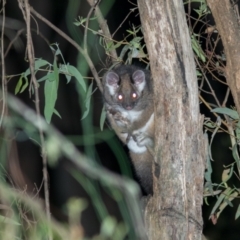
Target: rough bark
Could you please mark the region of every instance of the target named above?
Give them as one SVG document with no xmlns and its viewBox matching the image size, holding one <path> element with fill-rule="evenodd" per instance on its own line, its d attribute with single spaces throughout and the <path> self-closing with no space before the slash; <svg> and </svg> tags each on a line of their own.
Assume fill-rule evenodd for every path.
<svg viewBox="0 0 240 240">
<path fill-rule="evenodd" d="M 155 150 L 155 160 L 156 164 L 153 168 L 154 188 L 154 195 L 150 200 L 145 211 L 145 221 L 149 239 L 162 239 L 166 240 L 171 239 L 201 239 L 202 225 L 202 217 L 201 210 L 203 194 L 203 179 L 205 155 L 203 134 L 202 131 L 202 118 L 199 112 L 198 90 L 196 74 L 193 55 L 182 0 L 139 0 L 138 2 L 144 36 L 150 59 L 150 64 L 154 82 L 155 132 L 156 133 L 155 140 L 156 145 Z"/>
<path fill-rule="evenodd" d="M 240 113 L 240 53 L 239 55 L 240 47 L 240 29 L 238 21 L 236 15 L 230 2 L 230 0 L 207 0 L 208 5 L 210 8 L 214 18 L 216 25 L 218 31 L 221 37 L 224 48 L 224 50 L 226 57 L 227 63 L 225 71 L 226 77 L 227 82 L 231 90 L 237 109 L 238 113 Z"/>
</svg>

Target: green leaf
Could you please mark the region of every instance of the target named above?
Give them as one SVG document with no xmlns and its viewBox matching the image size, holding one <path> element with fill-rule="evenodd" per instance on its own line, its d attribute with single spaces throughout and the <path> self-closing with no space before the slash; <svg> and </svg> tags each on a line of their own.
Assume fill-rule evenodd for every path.
<svg viewBox="0 0 240 240">
<path fill-rule="evenodd" d="M 53 70 L 55 71 L 53 71 L 57 86 L 58 89 L 59 77 L 59 70 L 58 70 L 56 58 L 54 60 L 53 66 Z"/>
<path fill-rule="evenodd" d="M 81 23 L 77 21 L 76 21 L 72 23 L 75 25 L 78 26 L 82 25 L 81 24 Z"/>
<path fill-rule="evenodd" d="M 239 218 L 240 214 L 240 205 L 239 203 L 238 208 L 235 215 L 235 220 L 237 220 Z"/>
<path fill-rule="evenodd" d="M 18 82 L 15 88 L 15 95 L 18 94 L 22 85 L 23 81 L 22 82 L 23 75 L 21 75 L 19 80 L 18 81 Z"/>
<path fill-rule="evenodd" d="M 86 22 L 87 20 L 87 18 L 84 18 L 80 16 L 78 17 L 79 19 L 78 21 L 77 18 L 73 24 L 77 26 L 79 26 Z M 89 21 L 94 20 L 98 17 L 91 17 L 93 18 L 89 18 Z"/>
<path fill-rule="evenodd" d="M 71 65 L 66 65 L 67 68 L 70 74 L 74 76 L 77 80 L 78 82 L 82 87 L 85 92 L 86 92 L 86 85 L 84 80 L 81 74 L 76 67 L 75 67 Z"/>
<path fill-rule="evenodd" d="M 52 167 L 56 166 L 56 165 L 58 161 L 61 156 L 61 141 L 58 137 L 53 135 L 49 135 L 45 140 L 45 144 L 48 160 L 48 164 Z"/>
<path fill-rule="evenodd" d="M 202 75 L 202 73 L 198 70 L 196 70 L 197 77 L 201 77 Z"/>
<path fill-rule="evenodd" d="M 236 128 L 235 132 L 236 130 L 236 136 L 239 141 L 240 139 L 240 121 L 238 121 Z"/>
<path fill-rule="evenodd" d="M 69 83 L 72 77 L 69 72 L 68 69 L 69 64 L 65 65 L 67 64 L 61 64 L 59 69 L 59 73 L 64 74 L 67 80 L 67 83 Z"/>
<path fill-rule="evenodd" d="M 85 105 L 86 109 L 84 113 L 82 118 L 80 119 L 83 120 L 88 114 L 90 109 L 90 105 L 92 92 L 93 82 L 89 85 L 89 87 L 87 91 L 85 102 Z"/>
<path fill-rule="evenodd" d="M 225 183 L 232 177 L 233 171 L 233 166 L 235 165 L 232 165 L 231 168 L 225 169 L 224 170 L 222 174 L 222 182 Z"/>
<path fill-rule="evenodd" d="M 232 154 L 235 161 L 237 165 L 237 168 L 240 169 L 240 161 L 238 153 L 238 148 L 237 150 L 238 144 L 237 143 L 233 146 L 232 150 Z"/>
<path fill-rule="evenodd" d="M 132 35 L 134 35 L 134 32 L 130 30 L 125 30 Z"/>
<path fill-rule="evenodd" d="M 113 41 L 111 46 L 109 46 L 108 50 L 110 51 L 114 49 L 116 49 L 121 46 L 122 43 L 120 42 L 116 43 L 118 44 L 113 44 Z"/>
<path fill-rule="evenodd" d="M 47 65 L 51 65 L 48 61 L 41 59 L 36 59 L 35 62 L 35 70 L 38 70 L 42 67 Z"/>
<path fill-rule="evenodd" d="M 233 188 L 226 196 L 224 202 L 223 201 L 219 207 L 219 211 L 218 211 L 216 216 L 218 219 L 221 213 L 226 207 L 226 206 L 230 205 L 229 206 L 233 207 L 233 204 L 230 202 L 233 200 L 236 198 L 237 198 L 238 194 L 236 191 L 235 192 Z"/>
<path fill-rule="evenodd" d="M 114 45 L 113 41 L 110 41 L 106 43 L 106 50 L 108 51 L 114 47 Z"/>
<path fill-rule="evenodd" d="M 114 233 L 116 229 L 117 225 L 117 223 L 116 219 L 110 216 L 107 216 L 103 221 L 101 225 L 101 231 L 100 229 L 101 234 L 105 237 L 111 237 Z"/>
<path fill-rule="evenodd" d="M 45 98 L 44 115 L 47 122 L 48 123 L 52 122 L 51 121 L 51 119 L 55 109 L 55 105 L 57 98 L 58 83 L 59 79 L 58 80 L 58 75 L 56 75 L 55 71 L 52 73 L 48 73 L 48 78 L 45 82 L 44 89 Z"/>
<path fill-rule="evenodd" d="M 62 119 L 61 115 L 59 113 L 55 108 L 53 112 L 53 113 L 57 115 L 58 117 Z"/>
<path fill-rule="evenodd" d="M 238 115 L 237 111 L 227 108 L 216 108 L 211 111 L 214 112 L 228 115 L 229 116 L 235 120 L 238 120 L 239 119 L 239 115 Z"/>
<path fill-rule="evenodd" d="M 126 45 L 122 48 L 119 59 L 123 59 L 125 55 L 130 48 L 129 45 Z"/>
<path fill-rule="evenodd" d="M 20 93 L 21 93 L 27 88 L 29 83 L 28 78 L 24 77 L 23 78 L 25 79 L 25 83 L 22 87 Z"/>
<path fill-rule="evenodd" d="M 213 161 L 212 155 L 211 148 L 212 143 L 215 136 L 218 131 L 219 127 L 220 129 L 221 123 L 221 119 L 218 115 L 216 123 L 216 127 L 213 132 L 211 136 L 211 138 L 209 146 L 209 155 L 211 160 Z"/>
<path fill-rule="evenodd" d="M 104 106 L 102 109 L 102 110 L 100 118 L 100 127 L 101 131 L 103 131 L 104 121 L 105 123 L 106 117 L 106 111 Z"/>
<path fill-rule="evenodd" d="M 224 192 L 222 192 L 218 198 L 218 199 L 214 206 L 212 210 L 209 218 L 211 218 L 212 215 L 215 214 L 218 208 L 226 196 L 228 196 L 228 195 L 231 191 L 232 189 L 228 187 Z"/>
<path fill-rule="evenodd" d="M 19 93 L 22 93 L 28 86 L 28 78 L 23 75 L 25 74 L 22 74 L 15 88 L 15 95 Z M 24 78 L 25 82 L 23 86 L 21 85 L 23 84 L 23 80 Z"/>
<path fill-rule="evenodd" d="M 22 225 L 20 223 L 15 221 L 10 218 L 0 215 L 0 220 L 1 224 L 6 223 L 4 224 L 15 225 L 20 225 L 18 226 Z"/>
<path fill-rule="evenodd" d="M 212 173 L 211 158 L 211 150 L 209 144 L 208 136 L 207 133 L 204 133 L 204 137 L 206 144 L 207 142 L 207 147 L 206 152 L 207 150 L 207 155 L 206 170 L 204 174 L 204 177 L 206 181 L 205 188 L 209 188 L 209 192 L 212 194 L 213 194 L 213 190 L 211 177 Z"/>
<path fill-rule="evenodd" d="M 61 50 L 58 48 L 57 49 L 55 52 L 55 56 L 60 55 L 62 56 Z"/>
<path fill-rule="evenodd" d="M 198 57 L 199 58 L 200 58 L 202 62 L 206 62 L 206 58 L 204 53 L 202 49 L 200 44 L 194 35 L 191 36 L 191 41 L 192 47 L 194 51 Z"/>
<path fill-rule="evenodd" d="M 35 60 L 35 64 L 34 68 L 35 72 L 37 71 L 42 67 L 47 65 L 51 65 L 50 63 L 45 60 L 41 59 L 37 59 Z M 30 68 L 29 68 L 25 71 L 24 76 L 24 77 L 28 77 L 26 76 L 30 75 Z"/>
<path fill-rule="evenodd" d="M 48 73 L 46 75 L 41 78 L 37 80 L 37 82 L 41 82 L 44 81 L 49 78 Z"/>
<path fill-rule="evenodd" d="M 216 124 L 208 120 L 204 122 L 204 126 L 207 126 L 209 128 L 215 128 L 216 126 Z"/>
</svg>

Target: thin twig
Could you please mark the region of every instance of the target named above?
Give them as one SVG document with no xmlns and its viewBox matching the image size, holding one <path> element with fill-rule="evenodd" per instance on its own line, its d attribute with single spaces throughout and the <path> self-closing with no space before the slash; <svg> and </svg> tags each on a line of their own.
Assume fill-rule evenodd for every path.
<svg viewBox="0 0 240 240">
<path fill-rule="evenodd" d="M 236 141 L 236 138 L 233 127 L 231 119 L 228 117 L 230 116 L 224 115 L 226 120 L 228 124 L 228 129 L 229 133 L 232 146 L 233 147 L 238 143 L 236 142 L 240 140 L 238 138 Z M 222 104 L 223 107 L 225 107 L 227 101 L 230 93 L 230 89 L 228 86 L 227 90 L 224 100 Z M 238 166 L 237 165 L 238 171 L 239 177 L 240 175 L 240 170 Z M 237 150 L 236 153 L 238 157 L 239 160 L 239 154 Z"/>
<path fill-rule="evenodd" d="M 6 57 L 11 48 L 14 43 L 19 37 L 22 33 L 23 32 L 27 29 L 21 29 L 19 30 L 18 30 L 16 35 L 11 41 L 8 46 L 6 51 L 5 52 L 4 57 Z"/>
<path fill-rule="evenodd" d="M 35 91 L 35 106 L 38 118 L 40 117 L 40 104 L 38 88 L 38 84 L 35 76 L 35 72 L 34 68 L 35 64 L 35 60 L 33 44 L 32 40 L 30 22 L 31 24 L 30 6 L 29 8 L 28 0 L 24 0 L 25 6 L 26 17 L 27 35 L 27 41 L 28 57 L 30 65 L 31 76 L 31 80 L 33 83 Z M 43 161 L 43 169 L 44 187 L 45 203 L 47 219 L 48 219 L 49 224 L 51 220 L 50 207 L 49 192 L 48 185 L 49 187 L 49 182 L 47 168 L 47 156 L 45 146 L 45 142 L 43 132 L 39 130 L 41 146 L 41 153 Z M 49 227 L 49 240 L 53 239 L 51 231 Z"/>
<path fill-rule="evenodd" d="M 96 6 L 97 3 L 98 5 L 98 0 L 97 2 L 93 7 L 92 5 L 87 16 L 86 21 L 86 25 L 85 25 L 86 27 L 84 29 L 84 37 L 83 46 L 86 52 L 87 51 L 88 53 L 87 46 L 87 39 L 88 27 L 90 19 L 91 16 Z"/>
<path fill-rule="evenodd" d="M 226 103 L 228 99 L 230 93 L 230 89 L 228 86 L 227 91 L 225 97 L 222 104 L 222 107 L 226 107 Z"/>
<path fill-rule="evenodd" d="M 204 76 L 205 80 L 207 83 L 208 87 L 209 87 L 213 97 L 214 97 L 215 100 L 219 108 L 220 106 L 221 108 L 221 105 L 217 97 L 216 96 L 215 92 L 212 88 L 211 84 L 209 83 L 208 79 L 205 74 L 202 68 L 202 67 L 199 62 L 197 57 L 195 55 L 194 57 L 195 61 L 200 69 L 203 76 Z"/>
<path fill-rule="evenodd" d="M 199 93 L 199 97 L 200 99 L 209 110 L 218 118 L 219 117 L 217 113 L 211 111 L 213 110 L 211 107 Z M 221 122 L 228 128 L 228 126 L 226 122 L 224 121 Z M 229 133 L 227 131 L 222 128 L 219 129 L 222 129 L 224 132 Z"/>
<path fill-rule="evenodd" d="M 26 28 L 25 28 L 18 30 L 18 32 L 16 34 L 16 35 L 11 41 L 8 46 L 6 51 L 5 52 L 4 58 L 5 57 L 6 57 L 11 48 L 14 43 L 25 30 L 26 32 Z M 51 45 L 50 44 L 47 38 L 40 32 L 38 28 L 37 27 L 37 31 L 36 29 L 31 29 L 32 32 L 36 32 L 36 34 L 42 38 L 46 43 L 47 45 Z M 17 76 L 22 74 L 15 74 L 17 75 L 12 75 L 13 76 Z M 8 76 L 7 77 L 11 76 L 10 75 Z"/>
<path fill-rule="evenodd" d="M 4 50 L 4 36 L 5 18 L 5 7 L 6 1 L 4 0 L 2 2 L 2 13 L 3 17 L 2 24 L 1 43 L 1 51 L 2 69 L 2 104 L 1 111 L 0 126 L 1 128 L 2 124 L 3 118 L 5 113 L 6 105 L 6 85 L 5 68 Z"/>
<path fill-rule="evenodd" d="M 130 11 L 120 24 L 117 29 L 116 29 L 112 35 L 113 38 L 114 36 L 117 32 L 122 26 L 123 24 L 127 19 L 130 15 L 131 14 L 138 8 L 132 8 L 134 9 L 130 9 Z"/>
<path fill-rule="evenodd" d="M 89 66 L 90 69 L 97 83 L 99 89 L 102 93 L 103 89 L 102 84 L 97 72 L 93 63 L 89 56 L 77 43 L 61 30 L 54 25 L 49 21 L 37 12 L 31 7 L 30 6 L 30 10 L 35 16 L 46 24 L 55 31 L 66 40 L 76 48 L 84 57 Z"/>
<path fill-rule="evenodd" d="M 95 15 L 96 13 L 97 20 L 102 31 L 105 36 L 107 36 L 107 39 L 112 39 L 112 37 L 109 30 L 108 26 L 105 19 L 104 18 L 100 9 L 99 6 L 96 6 L 95 11 Z M 118 57 L 117 54 L 116 49 L 111 49 L 110 52 L 110 56 L 112 57 L 113 61 L 117 61 Z M 95 5 L 95 1 L 93 0 L 87 0 L 90 6 L 94 6 Z M 111 40 L 106 40 L 107 43 L 111 43 L 113 41 Z"/>
<path fill-rule="evenodd" d="M 28 0 L 24 0 L 24 7 L 21 1 L 22 0 L 18 0 L 20 9 L 21 9 L 26 23 L 27 37 L 27 50 L 29 63 L 30 67 L 31 77 L 31 83 L 29 89 L 30 92 L 31 88 L 31 84 L 33 84 L 35 92 L 34 97 L 35 95 L 35 107 L 38 119 L 40 119 L 40 104 L 38 88 L 38 84 L 35 76 L 35 72 L 34 68 L 35 64 L 35 58 L 33 45 L 31 33 L 31 22 L 30 7 L 28 3 Z M 49 188 L 48 190 L 49 182 L 47 168 L 47 156 L 46 152 L 44 136 L 43 132 L 40 128 L 39 131 L 41 146 L 41 152 L 43 164 L 43 172 L 44 186 L 45 204 L 47 219 L 50 224 L 51 221 L 49 193 Z M 49 240 L 53 239 L 51 230 L 52 229 L 48 228 L 48 236 Z"/>
</svg>

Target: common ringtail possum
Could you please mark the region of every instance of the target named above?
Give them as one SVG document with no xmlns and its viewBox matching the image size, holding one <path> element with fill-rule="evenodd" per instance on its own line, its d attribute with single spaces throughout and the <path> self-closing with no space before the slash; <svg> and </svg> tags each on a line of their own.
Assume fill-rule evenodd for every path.
<svg viewBox="0 0 240 240">
<path fill-rule="evenodd" d="M 146 194 L 152 194 L 153 189 L 152 182 L 152 168 L 153 158 L 152 154 L 154 146 L 154 121 L 153 86 L 150 71 L 131 65 L 122 65 L 111 70 L 106 73 L 103 78 L 103 88 L 104 102 L 107 113 L 107 117 L 112 127 L 122 142 L 128 146 L 130 152 L 130 156 L 138 179 L 139 179 L 141 185 Z"/>
</svg>

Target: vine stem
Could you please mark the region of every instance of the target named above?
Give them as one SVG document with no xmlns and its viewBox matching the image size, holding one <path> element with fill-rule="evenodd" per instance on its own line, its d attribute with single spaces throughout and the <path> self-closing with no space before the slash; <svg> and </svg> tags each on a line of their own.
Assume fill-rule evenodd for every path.
<svg viewBox="0 0 240 240">
<path fill-rule="evenodd" d="M 29 0 L 24 0 L 24 3 L 20 0 L 18 0 L 19 4 L 19 6 L 23 14 L 24 20 L 25 18 L 27 33 L 27 50 L 29 63 L 30 67 L 31 77 L 31 81 L 29 89 L 29 93 L 30 92 L 32 84 L 33 84 L 35 92 L 34 97 L 35 95 L 35 108 L 37 116 L 37 121 L 40 121 L 41 116 L 40 111 L 40 104 L 38 88 L 38 84 L 35 75 L 34 67 L 35 65 L 35 59 L 34 50 L 31 33 L 31 20 L 30 7 L 28 1 Z M 50 203 L 49 196 L 49 191 L 48 187 L 49 185 L 49 181 L 47 169 L 47 156 L 43 131 L 39 128 L 38 127 L 39 131 L 41 147 L 41 151 L 43 166 L 43 173 L 44 187 L 45 203 L 45 207 L 48 224 L 51 222 Z M 50 227 L 48 227 L 48 239 L 51 240 L 53 239 L 52 232 Z"/>
</svg>

